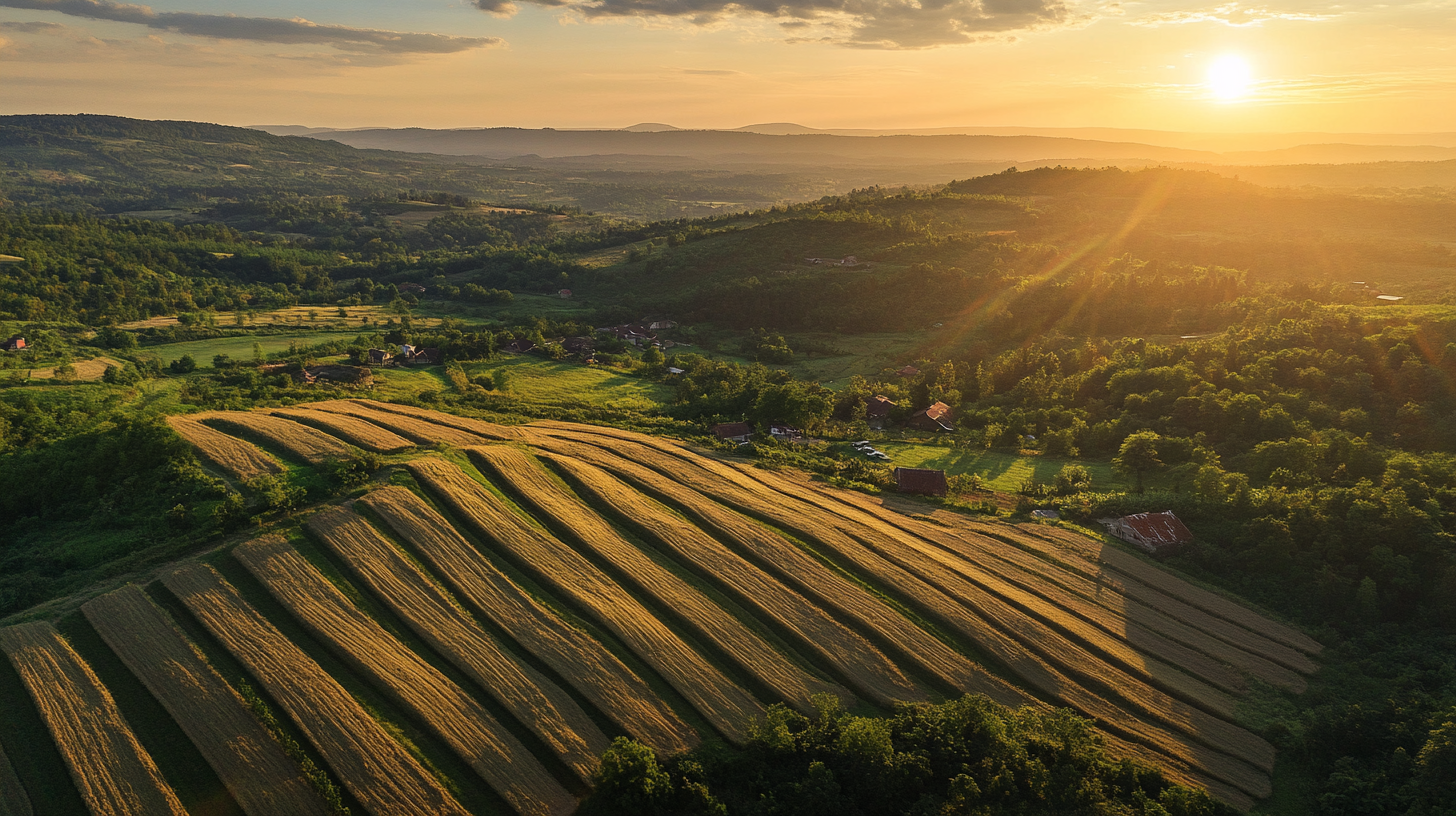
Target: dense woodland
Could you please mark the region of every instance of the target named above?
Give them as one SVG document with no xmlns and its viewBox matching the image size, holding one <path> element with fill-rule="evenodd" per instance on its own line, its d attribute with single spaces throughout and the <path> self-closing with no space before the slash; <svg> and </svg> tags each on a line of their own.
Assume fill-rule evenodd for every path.
<svg viewBox="0 0 1456 816">
<path fill-rule="evenodd" d="M 12 614 L 133 566 L 171 558 L 227 532 L 345 490 L 367 474 L 369 462 L 346 462 L 312 482 L 283 477 L 236 492 L 209 474 L 159 419 L 166 406 L 242 408 L 333 396 L 344 391 L 302 388 L 264 362 L 294 366 L 395 342 L 442 348 L 446 387 L 427 396 L 433 407 L 510 421 L 544 415 L 495 381 L 466 379 L 458 363 L 492 359 L 512 338 L 528 339 L 555 355 L 549 340 L 664 311 L 715 341 L 662 353 L 602 342 L 597 363 L 664 385 L 672 396 L 652 412 L 581 408 L 553 416 L 626 425 L 698 439 L 715 420 L 787 421 L 831 439 L 864 435 L 863 399 L 882 393 L 899 403 L 894 420 L 938 400 L 957 410 L 948 445 L 1111 464 L 1144 488 L 1116 492 L 1071 470 L 1055 483 L 1023 485 L 1019 510 L 1053 506 L 1075 522 L 1140 510 L 1174 509 L 1199 538 L 1171 564 L 1298 622 L 1328 646 L 1327 667 L 1303 697 L 1276 696 L 1248 718 L 1285 756 L 1270 812 L 1432 816 L 1456 811 L 1456 301 L 1453 200 L 1445 194 L 1280 192 L 1188 171 L 1051 170 L 1001 174 L 924 190 L 877 190 L 695 221 L 616 222 L 561 205 L 481 210 L 488 190 L 438 184 L 421 159 L 374 155 L 304 139 L 310 162 L 399 162 L 396 174 L 365 190 L 323 176 L 288 186 L 176 178 L 143 190 L 124 180 L 46 180 L 15 163 L 89 152 L 115 133 L 49 132 L 11 119 L 0 130 L 0 148 L 12 168 L 0 181 L 0 253 L 24 259 L 0 267 L 0 320 L 31 338 L 30 357 L 6 356 L 4 366 L 59 365 L 105 352 L 124 363 L 99 384 L 39 384 L 0 375 L 0 614 Z M 601 812 L 805 813 L 795 796 L 858 804 L 864 813 L 1204 813 L 1148 776 L 1100 761 L 1075 723 L 1017 723 L 962 702 L 877 723 L 828 712 L 815 722 L 782 712 L 744 753 L 655 760 L 626 745 L 613 750 L 620 773 L 593 805 Z M 391 307 L 389 325 L 362 326 L 356 338 L 192 369 L 148 351 L 168 342 L 264 332 L 246 323 L 253 312 L 294 305 Z M 913 334 L 915 348 L 832 390 L 791 374 L 795 359 L 854 350 L 879 332 Z M 793 465 L 872 491 L 890 483 L 886 469 L 821 448 L 794 452 L 764 443 L 753 452 L 765 466 Z M 991 797 L 989 790 L 1026 792 L 1040 751 L 1053 751 L 1100 787 L 1053 791 L 1074 799 Z M 959 733 L 996 734 L 973 749 L 1002 758 L 1006 775 L 985 780 L 924 740 L 953 721 Z M 888 780 L 861 771 L 839 735 L 856 732 L 916 772 Z M 581 304 L 567 317 L 507 312 L 513 297 L 570 287 Z M 124 209 L 173 205 L 192 194 L 190 224 L 113 216 Z M 196 139 L 174 130 L 144 136 L 157 153 L 195 149 Z M 118 324 L 167 314 L 186 318 L 173 327 L 122 331 Z M 410 319 L 426 311 L 461 317 L 424 329 Z M 1396 306 L 1374 305 L 1381 290 L 1406 298 Z"/>
</svg>

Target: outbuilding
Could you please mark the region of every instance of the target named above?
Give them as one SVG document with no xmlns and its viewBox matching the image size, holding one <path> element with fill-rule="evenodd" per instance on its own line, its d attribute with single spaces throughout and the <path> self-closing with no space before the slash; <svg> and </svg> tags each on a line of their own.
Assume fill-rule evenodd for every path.
<svg viewBox="0 0 1456 816">
<path fill-rule="evenodd" d="M 893 472 L 897 488 L 900 492 L 939 496 L 945 496 L 948 491 L 948 481 L 944 471 L 935 469 L 912 468 L 896 467 Z"/>
<path fill-rule="evenodd" d="M 926 408 L 915 413 L 907 420 L 907 424 L 919 430 L 950 432 L 954 430 L 952 409 L 942 402 L 937 401 Z"/>
<path fill-rule="evenodd" d="M 753 429 L 750 424 L 742 422 L 734 422 L 732 423 L 721 423 L 713 426 L 712 431 L 719 439 L 741 443 L 748 441 L 753 434 Z"/>
<path fill-rule="evenodd" d="M 1110 535 L 1128 542 L 1149 553 L 1156 555 L 1169 552 L 1193 541 L 1193 534 L 1170 510 L 1156 513 L 1140 513 L 1114 519 L 1100 520 Z"/>
</svg>

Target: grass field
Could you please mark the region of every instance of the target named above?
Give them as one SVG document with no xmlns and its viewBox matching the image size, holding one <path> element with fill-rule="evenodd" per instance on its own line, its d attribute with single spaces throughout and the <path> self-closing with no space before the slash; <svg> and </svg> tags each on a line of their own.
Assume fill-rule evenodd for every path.
<svg viewBox="0 0 1456 816">
<path fill-rule="evenodd" d="M 1075 463 L 1086 467 L 1091 475 L 1094 490 L 1129 489 L 1133 483 L 1113 470 L 1110 462 L 1065 459 L 1038 455 L 1027 455 L 976 449 L 955 449 L 949 447 L 911 442 L 877 441 L 874 447 L 890 457 L 892 466 L 941 469 L 949 475 L 974 474 L 980 476 L 989 488 L 1002 492 L 1015 493 L 1025 481 L 1033 479 L 1043 484 L 1052 484 L 1057 473 L 1067 464 Z M 860 455 L 847 445 L 836 446 L 847 455 Z"/>
<path fill-rule="evenodd" d="M 352 340 L 359 332 L 342 332 L 313 331 L 299 333 L 222 337 L 141 347 L 138 352 L 143 355 L 154 355 L 165 364 L 190 354 L 200 368 L 211 368 L 214 356 L 224 354 L 235 360 L 249 360 L 253 358 L 255 342 L 262 347 L 264 354 L 287 351 L 292 343 L 300 346 L 321 344 L 338 340 Z"/>
<path fill-rule="evenodd" d="M 535 355 L 508 355 L 502 359 L 484 363 L 466 364 L 465 369 L 470 376 L 487 373 L 505 372 L 509 382 L 506 392 L 531 403 L 553 405 L 589 405 L 630 410 L 647 411 L 669 402 L 673 391 L 665 386 L 608 368 L 547 360 Z"/>
</svg>

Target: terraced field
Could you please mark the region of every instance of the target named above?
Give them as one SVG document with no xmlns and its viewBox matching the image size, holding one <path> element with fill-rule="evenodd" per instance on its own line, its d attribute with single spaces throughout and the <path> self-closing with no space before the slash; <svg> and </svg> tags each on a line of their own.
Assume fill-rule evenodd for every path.
<svg viewBox="0 0 1456 816">
<path fill-rule="evenodd" d="M 0 629 L 11 673 L 0 675 L 0 693 L 24 698 L 32 731 L 54 743 L 19 764 L 0 759 L 0 813 L 67 813 L 65 802 L 82 802 L 93 812 L 265 813 L 350 811 L 369 814 L 570 813 L 612 735 L 630 735 L 667 754 L 712 738 L 741 741 L 767 706 L 781 702 L 809 711 L 816 693 L 874 709 L 977 692 L 1009 706 L 1067 706 L 1096 721 L 1109 752 L 1160 765 L 1169 776 L 1246 809 L 1268 794 L 1275 749 L 1236 720 L 1253 680 L 1300 692 L 1321 647 L 1303 634 L 1127 553 L 1064 530 L 975 521 L 945 513 L 912 518 L 873 499 L 711 457 L 672 442 L 608 428 L 548 422 L 509 427 L 378 402 L 346 400 L 265 412 L 213 412 L 173 423 L 216 467 L 243 478 L 367 450 L 388 454 L 389 476 L 351 501 L 307 513 L 302 522 L 162 571 L 157 581 L 101 595 L 67 618 Z M 77 795 L 45 795 L 68 778 Z"/>
</svg>

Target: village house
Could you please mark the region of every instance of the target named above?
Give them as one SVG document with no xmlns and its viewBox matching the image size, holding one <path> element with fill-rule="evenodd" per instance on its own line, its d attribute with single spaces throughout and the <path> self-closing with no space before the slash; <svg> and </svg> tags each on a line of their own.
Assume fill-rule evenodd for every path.
<svg viewBox="0 0 1456 816">
<path fill-rule="evenodd" d="M 906 421 L 907 425 L 920 430 L 943 432 L 949 432 L 954 430 L 952 409 L 948 406 L 941 402 L 936 402 L 926 408 L 916 412 Z"/>
<path fill-rule="evenodd" d="M 4 351 L 19 351 L 26 348 L 26 340 L 22 335 L 17 334 L 4 341 L 3 348 Z"/>
<path fill-rule="evenodd" d="M 573 337 L 564 338 L 561 342 L 562 347 L 569 353 L 573 354 L 586 353 L 590 353 L 594 347 L 594 342 L 593 338 L 577 336 Z"/>
<path fill-rule="evenodd" d="M 570 299 L 573 295 L 572 289 L 563 288 L 558 291 L 559 298 L 564 299 Z"/>
<path fill-rule="evenodd" d="M 393 358 L 391 354 L 383 349 L 372 348 L 367 351 L 367 359 L 370 365 L 383 365 L 389 363 Z"/>
<path fill-rule="evenodd" d="M 643 318 L 640 322 L 648 331 L 655 331 L 668 330 L 677 327 L 678 323 L 663 315 L 654 315 Z"/>
<path fill-rule="evenodd" d="M 418 365 L 431 365 L 441 363 L 442 355 L 440 348 L 427 347 L 415 350 L 405 361 L 407 364 Z"/>
<path fill-rule="evenodd" d="M 526 339 L 516 339 L 504 346 L 501 350 L 509 353 L 518 354 L 526 353 L 532 351 L 535 347 L 534 341 Z"/>
<path fill-rule="evenodd" d="M 736 422 L 732 423 L 721 423 L 713 426 L 712 431 L 719 439 L 741 443 L 747 442 L 753 434 L 752 426 L 743 422 Z"/>
<path fill-rule="evenodd" d="M 948 491 L 948 481 L 944 471 L 935 469 L 912 468 L 896 467 L 893 472 L 897 488 L 900 492 L 939 496 L 945 496 Z"/>
<path fill-rule="evenodd" d="M 657 338 L 645 324 L 623 324 L 618 326 L 596 329 L 600 333 L 608 334 L 617 339 L 639 346 L 649 346 L 657 344 Z"/>
<path fill-rule="evenodd" d="M 1110 535 L 1128 542 L 1151 554 L 1157 555 L 1169 552 L 1193 541 L 1193 534 L 1170 510 L 1157 513 L 1140 513 L 1114 519 L 1099 519 Z"/>
<path fill-rule="evenodd" d="M 778 423 L 771 424 L 769 429 L 772 438 L 779 441 L 792 441 L 802 438 L 802 432 L 799 430 L 785 424 Z"/>
<path fill-rule="evenodd" d="M 887 424 L 890 411 L 898 405 L 883 395 L 876 395 L 866 400 L 865 417 L 866 421 L 872 429 L 880 430 Z"/>
</svg>

